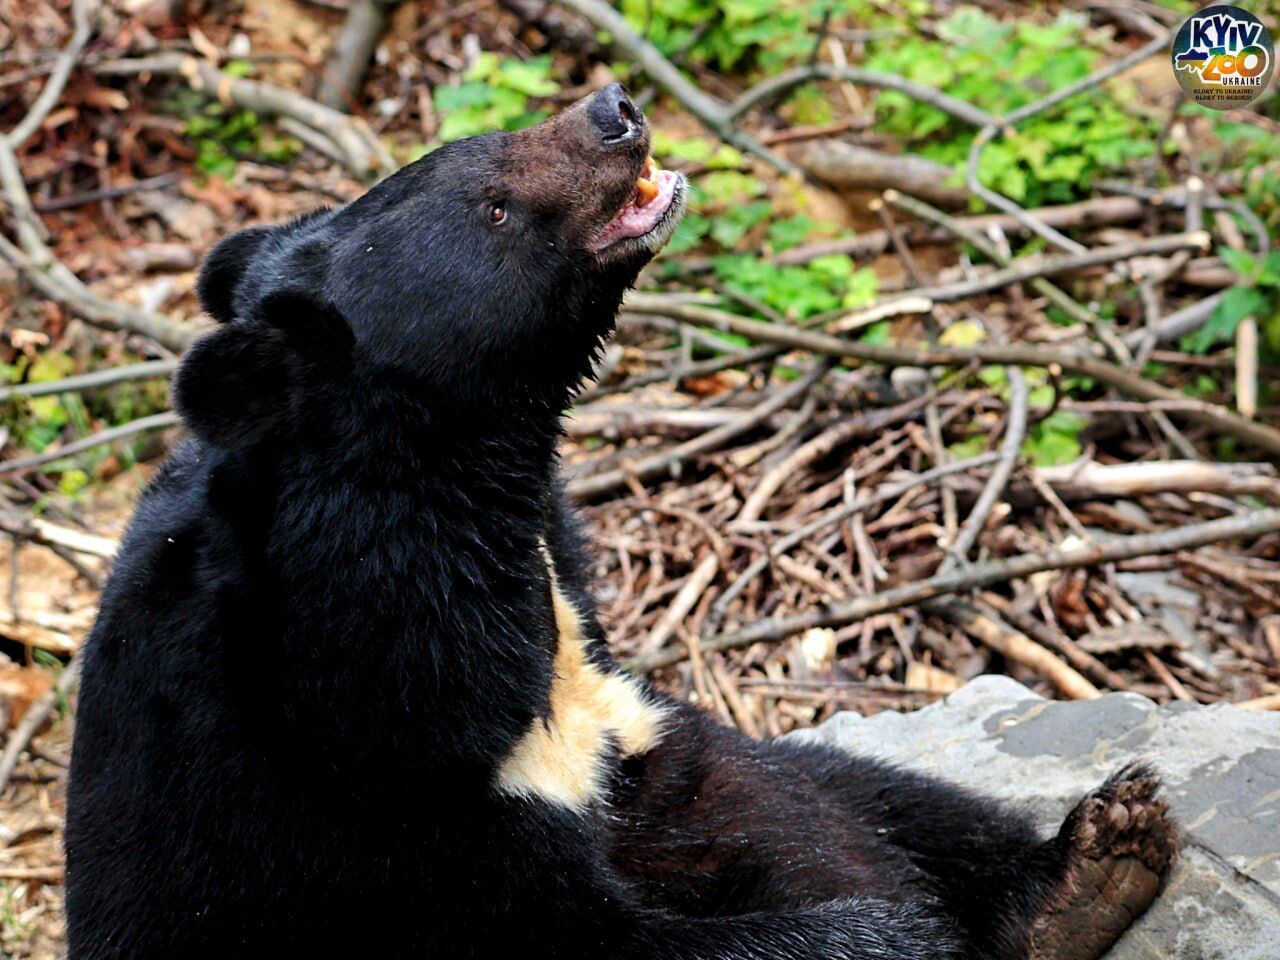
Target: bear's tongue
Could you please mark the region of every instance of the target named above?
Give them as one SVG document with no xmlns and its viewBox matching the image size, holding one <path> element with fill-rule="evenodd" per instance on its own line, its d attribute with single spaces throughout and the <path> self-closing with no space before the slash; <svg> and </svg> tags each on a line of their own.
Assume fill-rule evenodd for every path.
<svg viewBox="0 0 1280 960">
<path fill-rule="evenodd" d="M 634 191 L 625 204 L 601 232 L 592 245 L 592 250 L 600 250 L 622 239 L 642 236 L 656 227 L 669 207 L 674 197 L 677 180 L 676 174 L 657 167 L 652 158 L 648 158 L 636 183 Z"/>
</svg>

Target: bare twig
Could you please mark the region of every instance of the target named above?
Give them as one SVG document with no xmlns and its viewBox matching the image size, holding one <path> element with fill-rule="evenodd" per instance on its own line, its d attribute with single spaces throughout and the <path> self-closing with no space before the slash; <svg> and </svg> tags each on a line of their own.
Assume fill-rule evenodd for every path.
<svg viewBox="0 0 1280 960">
<path fill-rule="evenodd" d="M 999 266 L 1004 267 L 1013 262 L 1005 252 L 980 231 L 973 229 L 963 220 L 953 217 L 915 198 L 902 195 L 897 191 L 891 190 L 884 193 L 885 202 L 898 207 L 925 221 L 936 224 L 968 242 Z M 1099 335 L 1105 328 L 1099 326 L 1097 316 L 1079 304 L 1058 287 L 1044 277 L 1036 277 L 1030 281 L 1031 287 L 1074 319 L 1087 324 Z M 1120 345 L 1120 352 L 1125 349 Z"/>
<path fill-rule="evenodd" d="M 1054 348 L 1024 344 L 981 344 L 964 347 L 946 347 L 938 345 L 901 346 L 850 341 L 825 334 L 753 321 L 727 312 L 698 305 L 671 303 L 658 294 L 634 294 L 629 302 L 634 309 L 670 317 L 692 324 L 735 333 L 760 342 L 819 353 L 827 356 L 897 366 L 961 365 L 975 361 L 1000 364 L 1060 368 L 1093 378 L 1138 399 L 1179 404 L 1178 415 L 1193 422 L 1205 424 L 1230 434 L 1280 457 L 1280 432 L 1263 424 L 1250 421 L 1215 405 L 1203 404 L 1190 408 L 1183 406 L 1188 399 L 1182 392 L 1156 384 L 1106 361 L 1090 351 L 1076 348 Z"/>
<path fill-rule="evenodd" d="M 1176 234 L 1143 239 L 1113 246 L 1090 249 L 1076 254 L 1052 257 L 1026 257 L 1011 261 L 1010 265 L 977 278 L 913 290 L 911 295 L 928 297 L 938 301 L 948 301 L 962 299 L 1010 285 L 1048 276 L 1062 274 L 1142 256 L 1161 255 L 1189 249 L 1207 249 L 1210 242 L 1209 234 L 1204 231 L 1194 234 Z"/>
<path fill-rule="evenodd" d="M 99 446 L 133 436 L 143 432 L 175 426 L 182 421 L 176 412 L 162 412 L 92 434 L 54 450 L 23 458 L 0 461 L 0 475 L 25 472 Z"/>
<path fill-rule="evenodd" d="M 1101 696 L 1101 691 L 1076 669 L 1059 659 L 1048 649 L 990 612 L 981 612 L 968 604 L 954 601 L 927 603 L 928 609 L 954 623 L 970 635 L 1009 660 L 1023 665 L 1049 681 L 1058 691 L 1073 699 L 1093 699 Z"/>
<path fill-rule="evenodd" d="M 944 571 L 964 563 L 981 533 L 992 510 L 1005 490 L 1020 457 L 1022 444 L 1025 437 L 1028 417 L 1029 390 L 1025 376 L 1017 365 L 1005 367 L 1011 390 L 1006 425 L 997 463 L 969 515 L 962 525 L 942 567 Z"/>
<path fill-rule="evenodd" d="M 169 360 L 154 360 L 140 363 L 102 369 L 57 380 L 28 383 L 0 389 L 0 405 L 16 397 L 30 398 L 65 393 L 79 392 L 138 380 L 167 378 L 177 368 L 177 362 Z"/>
<path fill-rule="evenodd" d="M 142 334 L 175 351 L 182 351 L 203 331 L 203 327 L 183 324 L 166 316 L 106 299 L 93 292 L 66 267 L 53 259 L 51 251 L 41 242 L 33 254 L 20 249 L 0 235 L 0 257 L 9 262 L 41 295 L 64 305 L 71 311 L 94 325 Z M 3 186 L 13 196 L 13 186 L 6 181 Z M 8 149 L 0 143 L 0 157 Z M 4 180 L 2 163 L 0 163 L 0 180 Z"/>
<path fill-rule="evenodd" d="M 1002 618 L 1040 644 L 1061 656 L 1080 672 L 1095 682 L 1113 690 L 1124 691 L 1130 689 L 1125 679 L 1073 642 L 1033 616 L 1019 612 L 1009 601 L 991 592 L 985 592 L 975 605 L 979 612 L 989 607 Z"/>
<path fill-rule="evenodd" d="M 1247 540 L 1280 531 L 1280 508 L 1269 508 L 1245 514 L 1155 533 L 1121 537 L 985 562 L 876 594 L 860 597 L 795 616 L 763 619 L 743 629 L 703 639 L 703 649 L 709 653 L 748 646 L 757 642 L 771 642 L 816 627 L 839 627 L 878 614 L 967 590 L 1025 577 L 1047 570 L 1066 570 L 1176 552 L 1227 540 Z M 684 658 L 681 650 L 667 649 L 630 662 L 633 669 L 650 670 L 668 666 Z"/>
<path fill-rule="evenodd" d="M 895 90 L 974 126 L 982 126 L 1000 123 L 997 117 L 971 104 L 952 97 L 937 89 L 920 84 L 898 75 L 881 73 L 850 66 L 841 67 L 833 64 L 815 63 L 808 66 L 786 70 L 752 87 L 736 98 L 724 113 L 726 121 L 734 121 L 757 105 L 774 100 L 790 89 L 816 79 L 846 81 L 873 88 Z"/>
<path fill-rule="evenodd" d="M 93 35 L 100 6 L 98 0 L 74 0 L 72 6 L 73 28 L 70 40 L 55 61 L 47 81 L 26 115 L 5 137 L 10 148 L 16 152 L 22 145 L 40 126 L 56 104 L 84 47 Z"/>
<path fill-rule="evenodd" d="M 80 553 L 105 559 L 113 559 L 120 545 L 116 540 L 87 533 L 37 517 L 30 517 L 22 514 L 12 515 L 4 511 L 0 516 L 0 528 L 12 535 L 52 548 L 59 548 L 76 553 Z"/>
<path fill-rule="evenodd" d="M 1094 197 L 1075 203 L 1044 207 L 1027 212 L 1037 220 L 1060 229 L 1075 227 L 1097 227 L 1129 222 L 1140 218 L 1147 209 L 1139 198 L 1120 196 Z M 890 240 L 887 231 L 878 230 L 807 244 L 784 251 L 774 256 L 772 262 L 781 265 L 806 263 L 817 257 L 835 253 L 861 258 L 877 256 L 888 248 Z M 955 234 L 961 229 L 980 236 L 994 229 L 1006 234 L 1025 234 L 1031 232 L 1020 221 L 1007 214 L 983 214 L 953 218 L 958 228 L 945 230 L 912 230 L 906 237 L 915 246 L 953 242 Z"/>
<path fill-rule="evenodd" d="M 895 188 L 953 208 L 967 203 L 969 194 L 964 188 L 951 185 L 953 171 L 944 165 L 917 155 L 889 153 L 839 140 L 817 140 L 800 152 L 798 158 L 801 166 L 820 182 L 837 189 L 876 189 Z"/>
<path fill-rule="evenodd" d="M 1258 396 L 1258 324 L 1255 316 L 1245 316 L 1238 325 L 1236 333 L 1236 408 L 1242 416 L 1252 419 L 1257 414 Z"/>
<path fill-rule="evenodd" d="M 1199 492 L 1232 495 L 1251 495 L 1275 499 L 1280 496 L 1280 480 L 1276 480 L 1276 469 L 1269 464 L 1229 463 L 1209 463 L 1191 460 L 1103 464 L 1090 461 L 1059 466 L 1035 468 L 1035 472 L 1053 487 L 1064 500 L 1073 501 L 1134 497 L 1162 493 L 1190 494 Z"/>
</svg>

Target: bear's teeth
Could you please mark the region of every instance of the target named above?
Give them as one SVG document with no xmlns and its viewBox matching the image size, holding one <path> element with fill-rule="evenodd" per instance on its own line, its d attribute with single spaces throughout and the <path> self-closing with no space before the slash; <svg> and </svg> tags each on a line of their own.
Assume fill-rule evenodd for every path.
<svg viewBox="0 0 1280 960">
<path fill-rule="evenodd" d="M 644 207 L 658 195 L 659 189 L 656 180 L 658 169 L 652 158 L 648 157 L 639 177 L 636 182 L 636 190 L 634 203 L 638 207 Z"/>
</svg>

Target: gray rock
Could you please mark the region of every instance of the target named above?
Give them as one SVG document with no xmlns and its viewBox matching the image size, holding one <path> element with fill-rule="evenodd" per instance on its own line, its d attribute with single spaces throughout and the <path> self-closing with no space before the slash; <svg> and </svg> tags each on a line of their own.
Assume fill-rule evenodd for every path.
<svg viewBox="0 0 1280 960">
<path fill-rule="evenodd" d="M 1107 955 L 1111 960 L 1276 960 L 1280 955 L 1280 716 L 1230 707 L 1178 704 L 1162 707 L 1134 694 L 1113 694 L 1094 701 L 1049 702 L 1006 677 L 984 675 L 940 702 L 912 714 L 885 712 L 869 718 L 852 713 L 839 714 L 820 727 L 792 735 L 922 770 L 1030 808 L 1048 833 L 1055 829 L 1075 801 L 1119 767 L 1136 759 L 1149 760 L 1160 771 L 1170 805 L 1185 832 L 1181 858 L 1163 895 Z"/>
</svg>

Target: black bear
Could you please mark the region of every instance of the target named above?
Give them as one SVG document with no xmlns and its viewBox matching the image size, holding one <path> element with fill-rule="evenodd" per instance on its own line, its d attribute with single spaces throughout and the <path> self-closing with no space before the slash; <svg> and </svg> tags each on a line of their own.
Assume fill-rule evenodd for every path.
<svg viewBox="0 0 1280 960">
<path fill-rule="evenodd" d="M 585 548 L 559 488 L 556 452 L 561 416 L 613 325 L 623 292 L 672 231 L 684 208 L 684 179 L 652 167 L 645 116 L 615 84 L 535 128 L 454 142 L 404 169 L 347 206 L 224 239 L 205 264 L 199 292 L 219 326 L 188 351 L 175 382 L 176 402 L 191 433 L 147 488 L 113 570 L 86 653 L 70 781 L 66 835 L 69 960 L 279 960 L 283 958 L 642 960 L 940 960 L 956 958 L 1083 960 L 1097 956 L 1156 894 L 1174 851 L 1173 833 L 1148 771 L 1124 770 L 1082 801 L 1053 839 L 1038 838 L 1026 815 L 941 782 L 814 747 L 750 741 L 620 669 L 606 651 L 590 599 Z"/>
</svg>

